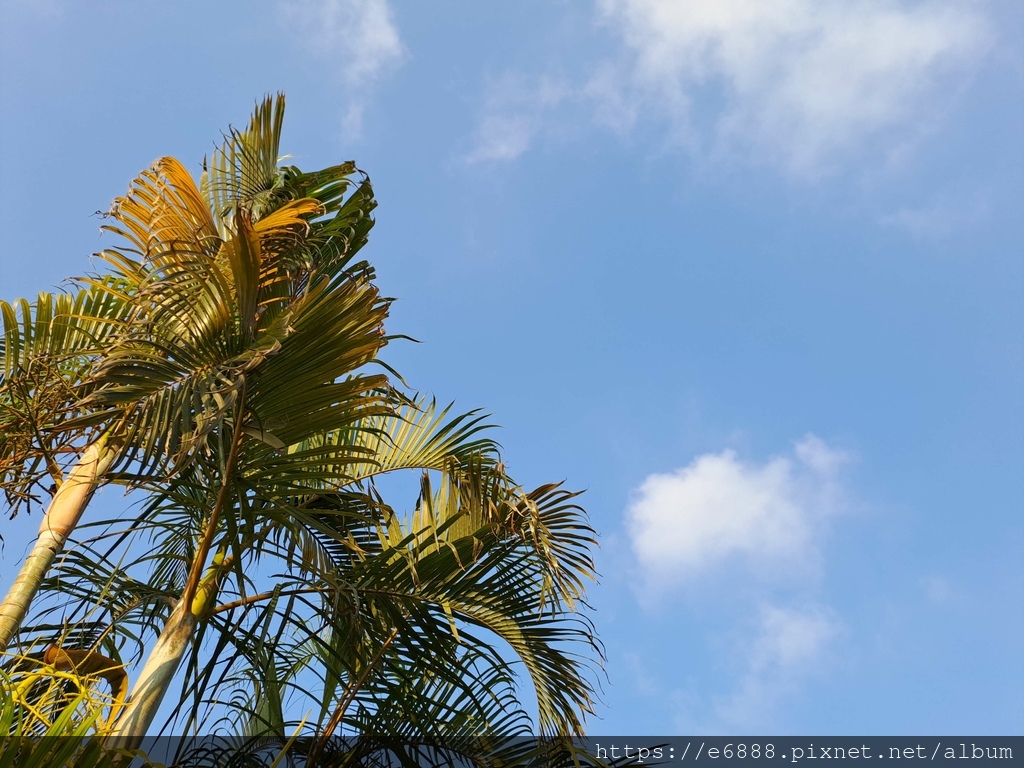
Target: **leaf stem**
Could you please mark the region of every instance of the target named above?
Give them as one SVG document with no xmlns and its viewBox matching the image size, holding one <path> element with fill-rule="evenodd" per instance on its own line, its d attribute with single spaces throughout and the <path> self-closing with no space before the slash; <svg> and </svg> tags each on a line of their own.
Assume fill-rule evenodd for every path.
<svg viewBox="0 0 1024 768">
<path fill-rule="evenodd" d="M 247 387 L 247 379 L 243 373 L 231 445 L 215 505 L 195 555 L 181 598 L 185 605 L 191 605 L 198 588 L 209 552 L 212 547 L 219 519 L 226 504 L 229 490 L 232 484 L 231 479 L 240 450 L 243 434 L 244 412 Z"/>
</svg>

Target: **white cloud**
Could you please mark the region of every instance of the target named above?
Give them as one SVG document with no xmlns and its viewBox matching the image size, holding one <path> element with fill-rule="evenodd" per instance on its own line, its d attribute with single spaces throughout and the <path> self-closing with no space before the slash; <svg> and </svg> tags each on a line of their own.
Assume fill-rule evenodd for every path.
<svg viewBox="0 0 1024 768">
<path fill-rule="evenodd" d="M 523 79 L 507 76 L 489 84 L 483 114 L 474 137 L 472 149 L 464 156 L 467 163 L 514 160 L 527 150 L 544 127 L 546 116 L 572 95 L 571 90 L 564 85 L 549 78 L 542 78 L 531 83 Z"/>
<path fill-rule="evenodd" d="M 983 222 L 989 217 L 990 208 L 987 199 L 979 195 L 970 196 L 960 192 L 946 191 L 938 195 L 931 203 L 918 207 L 906 207 L 879 218 L 882 224 L 904 230 L 917 240 L 938 240 L 956 232 L 966 230 Z"/>
<path fill-rule="evenodd" d="M 943 97 L 953 81 L 948 75 L 970 69 L 986 49 L 990 33 L 977 5 L 946 0 L 912 4 L 883 0 L 628 0 L 598 0 L 598 8 L 608 27 L 620 34 L 627 53 L 613 76 L 605 66 L 591 84 L 590 92 L 612 108 L 630 105 L 620 123 L 628 126 L 633 118 L 627 113 L 653 113 L 670 118 L 676 137 L 698 151 L 729 155 L 740 152 L 762 162 L 778 165 L 796 175 L 813 176 L 826 171 L 850 151 L 861 150 L 873 138 L 895 128 L 905 128 L 936 117 L 936 97 Z"/>
<path fill-rule="evenodd" d="M 948 110 L 950 100 L 989 49 L 994 34 L 980 4 L 938 0 L 925 3 L 882 0 L 595 0 L 598 17 L 621 45 L 592 62 L 587 80 L 559 87 L 555 100 L 541 85 L 526 89 L 513 76 L 490 88 L 468 161 L 511 160 L 525 153 L 557 120 L 552 110 L 561 103 L 592 107 L 595 121 L 625 135 L 642 123 L 668 125 L 668 141 L 703 159 L 749 162 L 774 166 L 795 177 L 817 177 L 859 160 L 884 168 L 909 151 Z"/>
<path fill-rule="evenodd" d="M 762 464 L 742 461 L 733 450 L 699 456 L 688 465 L 668 474 L 651 474 L 639 485 L 627 510 L 627 527 L 636 561 L 651 587 L 667 588 L 727 563 L 793 574 L 803 573 L 818 557 L 817 535 L 824 518 L 836 511 L 840 503 L 839 471 L 850 457 L 811 434 L 796 443 L 792 456 L 777 456 Z"/>
<path fill-rule="evenodd" d="M 343 131 L 351 138 L 359 137 L 362 129 L 362 117 L 371 93 L 381 78 L 397 67 L 406 55 L 387 0 L 280 0 L 279 7 L 285 23 L 295 34 L 295 38 L 332 67 L 329 74 L 339 80 L 346 90 L 348 104 L 343 119 Z"/>
<path fill-rule="evenodd" d="M 704 700 L 693 692 L 679 691 L 673 698 L 676 703 L 675 727 L 681 732 L 727 733 L 768 731 L 779 727 L 785 702 L 797 696 L 806 684 L 828 666 L 830 651 L 843 629 L 843 623 L 830 608 L 814 604 L 795 607 L 761 606 L 754 632 L 742 644 L 737 655 L 742 669 L 733 691 Z"/>
<path fill-rule="evenodd" d="M 790 673 L 817 661 L 821 656 L 824 646 L 837 633 L 837 621 L 831 611 L 817 606 L 800 609 L 786 609 L 773 606 L 764 606 L 761 611 L 760 633 L 754 644 L 750 659 L 750 671 L 759 674 L 766 671 Z"/>
<path fill-rule="evenodd" d="M 679 732 L 726 733 L 768 731 L 785 726 L 786 705 L 797 699 L 828 669 L 835 641 L 843 632 L 843 622 L 834 610 L 816 600 L 823 561 L 822 543 L 827 520 L 848 508 L 844 474 L 853 457 L 810 433 L 794 443 L 791 450 L 763 461 L 744 460 L 733 450 L 702 454 L 675 471 L 647 476 L 634 492 L 624 519 L 639 577 L 637 595 L 652 611 L 663 614 L 665 607 L 658 598 L 673 592 L 729 603 L 723 614 L 725 633 L 707 637 L 720 671 L 711 682 L 692 681 L 662 695 L 672 702 L 674 726 Z M 683 589 L 699 583 L 699 591 Z"/>
<path fill-rule="evenodd" d="M 929 602 L 938 605 L 947 605 L 961 602 L 964 596 L 961 589 L 948 579 L 939 575 L 932 574 L 921 578 L 920 583 Z"/>
<path fill-rule="evenodd" d="M 527 116 L 510 114 L 506 115 L 489 114 L 484 116 L 478 129 L 474 148 L 466 155 L 466 161 L 472 163 L 494 160 L 512 160 L 518 157 L 528 149 L 537 130 L 539 122 L 536 117 L 532 119 Z"/>
</svg>

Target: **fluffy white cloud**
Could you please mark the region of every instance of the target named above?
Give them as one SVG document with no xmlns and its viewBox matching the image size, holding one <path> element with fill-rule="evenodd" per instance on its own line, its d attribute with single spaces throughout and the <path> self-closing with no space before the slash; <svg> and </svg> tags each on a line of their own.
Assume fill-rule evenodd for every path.
<svg viewBox="0 0 1024 768">
<path fill-rule="evenodd" d="M 668 474 L 651 474 L 639 485 L 627 510 L 627 527 L 637 564 L 652 585 L 669 586 L 730 561 L 760 569 L 767 567 L 795 573 L 818 557 L 817 534 L 822 519 L 836 510 L 842 495 L 837 476 L 849 457 L 810 434 L 796 444 L 793 455 L 775 457 L 762 464 L 742 461 L 733 450 L 699 456 L 687 466 Z"/>
<path fill-rule="evenodd" d="M 663 693 L 672 701 L 674 725 L 681 732 L 724 733 L 770 731 L 784 726 L 785 705 L 802 694 L 829 665 L 829 658 L 844 624 L 834 610 L 815 599 L 821 581 L 815 577 L 823 563 L 821 544 L 826 520 L 847 507 L 843 473 L 853 457 L 809 433 L 793 444 L 791 451 L 760 462 L 744 460 L 733 450 L 703 454 L 675 471 L 647 476 L 635 491 L 624 516 L 635 565 L 641 577 L 636 583 L 638 597 L 656 612 L 665 610 L 658 598 L 672 592 L 716 598 L 728 595 L 730 607 L 723 616 L 727 629 L 710 642 L 723 673 L 717 677 L 711 692 L 695 684 Z M 699 582 L 699 592 L 680 589 Z"/>
<path fill-rule="evenodd" d="M 330 74 L 340 80 L 348 95 L 348 105 L 343 120 L 343 130 L 351 137 L 359 136 L 362 126 L 362 117 L 372 89 L 382 77 L 398 66 L 406 55 L 387 0 L 280 0 L 279 7 L 285 23 L 314 54 L 331 65 Z"/>
<path fill-rule="evenodd" d="M 622 101 L 622 90 L 631 91 L 647 108 L 668 111 L 679 133 L 698 144 L 706 144 L 695 127 L 698 121 L 712 123 L 712 149 L 728 153 L 741 147 L 796 174 L 818 174 L 841 154 L 890 127 L 935 117 L 928 98 L 949 87 L 948 74 L 973 63 L 985 49 L 989 35 L 977 4 L 944 1 L 910 4 L 884 0 L 716 0 L 598 0 L 599 9 L 610 27 L 619 31 L 629 53 L 628 70 L 616 81 L 604 73 L 596 89 Z"/>
</svg>

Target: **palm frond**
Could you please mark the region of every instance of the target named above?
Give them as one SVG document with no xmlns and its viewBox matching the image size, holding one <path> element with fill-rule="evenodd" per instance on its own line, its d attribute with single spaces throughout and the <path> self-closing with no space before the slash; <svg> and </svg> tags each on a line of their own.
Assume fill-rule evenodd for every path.
<svg viewBox="0 0 1024 768">
<path fill-rule="evenodd" d="M 67 422 L 83 412 L 77 389 L 95 363 L 102 356 L 112 336 L 122 329 L 128 314 L 124 282 L 110 276 L 96 285 L 84 285 L 72 293 L 40 293 L 34 304 L 22 299 L 9 304 L 0 300 L 0 318 L 3 332 L 0 338 L 0 483 L 12 515 L 38 501 L 45 482 L 58 487 L 69 462 L 73 460 L 88 429 L 68 428 Z"/>
<path fill-rule="evenodd" d="M 380 357 L 391 300 L 380 295 L 371 264 L 355 259 L 373 224 L 373 188 L 351 162 L 310 173 L 279 165 L 284 99 L 264 99 L 245 130 L 228 132 L 197 185 L 181 163 L 166 157 L 142 173 L 111 209 L 107 229 L 121 241 L 101 254 L 111 274 L 86 280 L 87 297 L 70 309 L 54 298 L 0 307 L 0 424 L 14 427 L 0 444 L 0 474 L 17 498 L 45 473 L 61 474 L 54 446 L 71 451 L 95 430 L 121 452 L 109 479 L 141 492 L 146 501 L 128 513 L 82 526 L 50 574 L 20 637 L 32 658 L 9 672 L 23 675 L 40 666 L 40 647 L 53 636 L 65 657 L 131 662 L 158 641 L 136 683 L 148 691 L 142 706 L 132 697 L 113 734 L 135 736 L 150 725 L 156 702 L 182 664 L 173 725 L 192 731 L 222 730 L 247 739 L 241 761 L 304 751 L 306 766 L 387 760 L 405 766 L 451 758 L 479 765 L 568 765 L 595 693 L 593 674 L 603 655 L 584 610 L 595 536 L 574 493 L 552 483 L 527 491 L 509 477 L 484 415 L 401 393 Z M 388 477 L 404 473 L 420 478 L 418 499 L 391 500 Z M 307 727 L 288 719 L 297 706 L 315 713 Z M 536 724 L 521 695 L 528 684 L 537 703 Z M 537 730 L 544 739 L 536 743 L 514 741 Z M 168 627 L 185 639 L 169 649 Z M 8 456 L 23 463 L 6 469 Z"/>
<path fill-rule="evenodd" d="M 269 206 L 272 194 L 280 179 L 278 165 L 285 104 L 284 94 L 279 94 L 275 97 L 268 97 L 257 105 L 246 131 L 230 130 L 221 146 L 214 152 L 210 162 L 205 168 L 201 184 L 202 193 L 210 210 L 216 215 L 222 226 L 226 226 L 237 204 L 244 201 L 258 218 L 263 209 Z"/>
<path fill-rule="evenodd" d="M 349 413 L 352 398 L 383 389 L 383 376 L 337 380 L 373 359 L 386 341 L 382 324 L 388 309 L 364 272 L 344 273 L 312 279 L 318 265 L 309 256 L 310 219 L 322 213 L 323 205 L 313 197 L 285 201 L 258 220 L 241 202 L 229 221 L 218 226 L 193 181 L 177 161 L 166 157 L 138 177 L 126 196 L 115 201 L 108 230 L 127 238 L 130 249 L 109 249 L 102 254 L 131 296 L 132 316 L 127 331 L 119 336 L 82 389 L 88 412 L 73 423 L 79 428 L 120 420 L 127 459 L 136 461 L 143 473 L 167 458 L 176 467 L 202 449 L 214 434 L 229 431 L 227 417 L 235 411 L 242 378 L 253 378 L 252 424 L 245 427 L 274 446 L 296 443 L 314 432 L 313 424 L 346 425 L 355 417 Z M 285 435 L 279 438 L 272 429 L 280 423 Z M 310 357 L 308 350 L 315 347 L 321 354 Z"/>
<path fill-rule="evenodd" d="M 81 674 L 73 668 L 62 670 L 45 663 L 19 663 L 12 675 L 0 669 L 0 768 L 52 768 L 57 765 L 78 768 L 106 768 L 114 763 L 115 754 L 105 749 L 95 735 L 112 703 L 110 696 L 97 686 L 96 675 Z M 157 768 L 140 749 L 130 753 L 122 752 L 119 756 L 124 762 L 140 768 Z"/>
</svg>

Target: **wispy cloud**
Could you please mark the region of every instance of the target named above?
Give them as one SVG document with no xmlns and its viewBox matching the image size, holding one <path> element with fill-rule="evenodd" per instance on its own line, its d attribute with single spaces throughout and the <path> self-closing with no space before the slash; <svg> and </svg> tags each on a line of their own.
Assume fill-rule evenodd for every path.
<svg viewBox="0 0 1024 768">
<path fill-rule="evenodd" d="M 563 83 L 544 76 L 532 82 L 519 77 L 506 76 L 493 81 L 488 85 L 482 115 L 473 139 L 473 146 L 464 158 L 467 163 L 513 160 L 528 150 L 544 127 L 546 117 L 567 99 L 572 97 L 572 90 Z"/>
<path fill-rule="evenodd" d="M 391 9 L 386 0 L 279 0 L 279 9 L 285 23 L 312 53 L 331 66 L 327 73 L 344 87 L 348 103 L 342 122 L 342 130 L 352 140 L 361 134 L 364 111 L 374 89 L 382 78 L 399 66 L 407 55 L 394 21 Z"/>
<path fill-rule="evenodd" d="M 679 732 L 716 734 L 714 733 L 768 732 L 781 726 L 780 716 L 786 702 L 799 694 L 803 686 L 827 667 L 834 644 L 843 631 L 843 623 L 831 609 L 814 603 L 792 607 L 781 607 L 769 604 L 760 605 L 756 621 L 749 634 L 736 650 L 736 658 L 741 669 L 734 686 L 728 693 L 706 697 L 692 690 L 680 690 L 672 697 L 676 704 L 675 725 Z"/>
<path fill-rule="evenodd" d="M 931 603 L 937 605 L 946 605 L 960 603 L 965 597 L 962 589 L 949 579 L 943 576 L 935 574 L 930 574 L 920 579 L 920 584 L 923 589 L 926 599 Z"/>
<path fill-rule="evenodd" d="M 795 445 L 792 456 L 777 456 L 763 463 L 742 461 L 733 450 L 699 456 L 688 465 L 667 474 L 651 474 L 639 485 L 627 510 L 626 523 L 637 565 L 645 577 L 649 593 L 666 591 L 698 575 L 728 564 L 757 572 L 802 574 L 815 564 L 819 553 L 817 536 L 822 520 L 837 509 L 841 495 L 837 476 L 849 457 L 813 435 L 807 435 Z"/>
<path fill-rule="evenodd" d="M 815 178 L 867 158 L 884 168 L 892 158 L 904 155 L 947 112 L 951 97 L 983 58 L 995 36 L 980 4 L 943 0 L 913 4 L 887 0 L 595 0 L 596 13 L 616 43 L 592 59 L 587 77 L 561 85 L 554 100 L 540 88 L 504 89 L 511 77 L 496 90 L 491 83 L 478 126 L 472 160 L 512 160 L 523 154 L 558 119 L 552 107 L 571 103 L 577 116 L 589 114 L 593 122 L 624 134 L 642 125 L 664 127 L 664 144 L 680 147 L 705 161 L 768 165 L 796 178 Z"/>
<path fill-rule="evenodd" d="M 590 87 L 612 103 L 626 103 L 634 113 L 655 113 L 669 118 L 678 137 L 704 152 L 728 155 L 742 153 L 755 160 L 776 165 L 795 175 L 814 176 L 827 171 L 848 153 L 890 130 L 903 129 L 936 116 L 935 100 L 950 88 L 951 77 L 971 68 L 986 49 L 991 34 L 977 5 L 944 0 L 922 4 L 852 0 L 694 0 L 686 3 L 661 0 L 598 0 L 599 11 L 609 27 L 620 34 L 626 53 L 613 72 L 606 69 Z"/>
<path fill-rule="evenodd" d="M 957 190 L 938 194 L 930 203 L 915 207 L 905 207 L 881 217 L 880 222 L 884 225 L 903 230 L 916 240 L 937 240 L 959 231 L 967 230 L 984 222 L 990 216 L 990 207 L 987 199 L 977 194 L 972 196 Z"/>
</svg>

